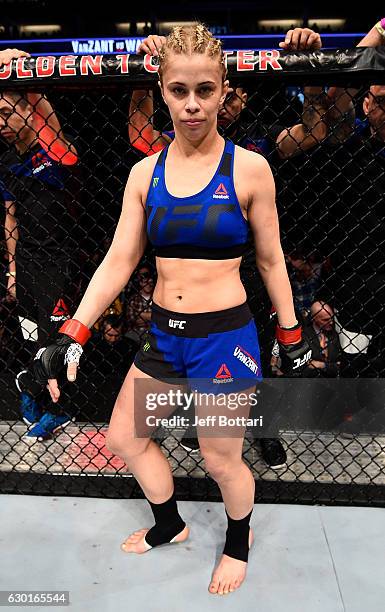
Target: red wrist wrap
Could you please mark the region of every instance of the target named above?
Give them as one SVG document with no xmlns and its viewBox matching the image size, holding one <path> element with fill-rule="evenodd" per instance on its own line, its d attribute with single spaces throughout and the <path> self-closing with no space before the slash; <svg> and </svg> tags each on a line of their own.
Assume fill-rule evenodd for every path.
<svg viewBox="0 0 385 612">
<path fill-rule="evenodd" d="M 284 329 L 277 325 L 276 330 L 276 339 L 282 344 L 286 345 L 298 343 L 302 340 L 302 328 L 300 324 L 294 328 L 290 330 Z"/>
<path fill-rule="evenodd" d="M 90 330 L 82 323 L 74 319 L 67 319 L 64 323 L 59 329 L 59 333 L 64 333 L 70 337 L 76 342 L 83 346 L 91 336 Z"/>
</svg>

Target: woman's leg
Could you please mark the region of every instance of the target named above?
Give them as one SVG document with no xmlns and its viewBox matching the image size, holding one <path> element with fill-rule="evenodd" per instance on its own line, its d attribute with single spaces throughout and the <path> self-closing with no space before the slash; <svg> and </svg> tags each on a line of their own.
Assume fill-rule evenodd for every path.
<svg viewBox="0 0 385 612">
<path fill-rule="evenodd" d="M 155 380 L 142 372 L 133 364 L 127 375 L 117 399 L 112 414 L 106 439 L 106 445 L 109 450 L 124 460 L 126 464 L 138 482 L 151 506 L 155 519 L 155 526 L 150 530 L 144 529 L 134 533 L 123 543 L 122 548 L 125 552 L 143 553 L 153 546 L 172 541 L 182 541 L 188 537 L 188 530 L 178 513 L 174 493 L 174 486 L 172 474 L 168 461 L 156 443 L 149 438 L 152 427 L 146 428 L 143 424 L 146 416 L 164 418 L 170 414 L 174 408 L 164 407 L 161 414 L 159 407 L 154 413 L 147 410 L 146 397 L 148 393 L 168 392 L 170 386 Z M 147 432 L 147 437 L 138 437 L 138 430 L 142 436 Z M 149 535 L 144 539 L 149 530 Z"/>
<path fill-rule="evenodd" d="M 202 456 L 204 457 L 206 468 L 210 475 L 217 483 L 221 491 L 222 497 L 228 514 L 234 519 L 241 519 L 252 510 L 254 504 L 255 484 L 254 478 L 249 468 L 243 460 L 242 455 L 243 439 L 235 438 L 209 438 L 205 437 L 199 439 Z"/>
<path fill-rule="evenodd" d="M 228 521 L 228 528 L 226 534 L 226 541 L 222 557 L 214 572 L 208 591 L 212 593 L 225 594 L 231 592 L 240 586 L 246 575 L 248 551 L 253 541 L 253 533 L 249 526 L 250 517 L 254 506 L 255 485 L 254 478 L 250 470 L 243 460 L 242 455 L 245 427 L 222 427 L 225 437 L 218 437 L 218 427 L 211 431 L 207 428 L 198 428 L 198 436 L 202 455 L 205 461 L 206 468 L 210 475 L 217 483 L 221 491 Z M 242 407 L 231 413 L 227 412 L 228 417 L 241 416 L 247 419 L 250 407 Z M 224 412 L 222 407 L 219 411 L 215 408 L 212 412 L 218 414 Z M 244 393 L 251 393 L 250 389 Z"/>
</svg>

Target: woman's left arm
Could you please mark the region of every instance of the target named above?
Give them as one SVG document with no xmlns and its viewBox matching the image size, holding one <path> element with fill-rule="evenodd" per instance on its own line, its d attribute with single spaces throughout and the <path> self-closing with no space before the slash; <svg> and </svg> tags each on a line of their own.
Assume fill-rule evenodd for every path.
<svg viewBox="0 0 385 612">
<path fill-rule="evenodd" d="M 263 280 L 272 303 L 277 313 L 278 321 L 276 335 L 282 364 L 281 369 L 283 373 L 292 376 L 300 376 L 303 369 L 311 359 L 312 351 L 307 341 L 302 335 L 302 328 L 296 319 L 293 302 L 293 297 L 280 241 L 278 217 L 275 202 L 275 189 L 274 180 L 269 165 L 264 158 L 255 153 L 247 152 L 251 154 L 245 164 L 246 176 L 243 177 L 248 188 L 248 218 L 253 232 L 256 251 L 256 263 Z"/>
<path fill-rule="evenodd" d="M 268 163 L 264 157 L 254 153 L 249 152 L 246 167 L 248 178 L 247 185 L 249 186 L 248 203 L 248 219 L 253 233 L 256 252 L 256 263 L 271 301 L 275 308 L 280 326 L 289 328 L 294 326 L 297 322 L 294 310 L 292 293 L 280 240 L 278 216 L 275 201 L 275 186 L 273 176 Z"/>
</svg>

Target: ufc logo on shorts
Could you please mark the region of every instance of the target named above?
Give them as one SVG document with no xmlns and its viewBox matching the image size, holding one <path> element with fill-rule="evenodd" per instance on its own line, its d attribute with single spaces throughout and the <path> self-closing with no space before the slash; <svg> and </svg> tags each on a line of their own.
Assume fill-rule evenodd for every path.
<svg viewBox="0 0 385 612">
<path fill-rule="evenodd" d="M 169 319 L 169 327 L 181 329 L 184 329 L 186 321 L 184 320 L 177 320 Z"/>
<path fill-rule="evenodd" d="M 312 352 L 312 350 L 309 350 L 302 358 L 298 358 L 294 359 L 293 371 L 294 370 L 298 368 L 306 364 L 307 362 L 311 360 Z"/>
</svg>

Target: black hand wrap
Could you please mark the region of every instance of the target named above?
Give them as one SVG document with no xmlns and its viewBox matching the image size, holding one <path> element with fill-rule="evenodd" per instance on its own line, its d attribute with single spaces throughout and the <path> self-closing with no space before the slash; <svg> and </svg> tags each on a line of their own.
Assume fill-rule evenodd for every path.
<svg viewBox="0 0 385 612">
<path fill-rule="evenodd" d="M 68 353 L 71 346 L 80 347 L 70 336 L 60 333 L 54 343 L 40 349 L 35 356 L 32 366 L 32 372 L 35 380 L 41 384 L 46 384 L 48 379 L 53 379 L 58 377 L 65 367 L 67 362 Z"/>
<path fill-rule="evenodd" d="M 46 347 L 40 348 L 35 357 L 32 365 L 29 370 L 24 370 L 18 374 L 15 381 L 17 387 L 20 392 L 26 392 L 35 397 L 41 392 L 49 379 L 56 379 L 69 363 L 74 363 L 78 364 L 83 351 L 82 346 L 87 342 L 91 335 L 91 333 L 87 326 L 75 319 L 67 319 L 60 328 L 56 338 L 53 343 Z"/>
<path fill-rule="evenodd" d="M 55 342 L 47 347 L 39 349 L 29 369 L 19 372 L 15 380 L 16 386 L 20 392 L 25 392 L 34 397 L 38 397 L 45 387 L 49 378 L 58 378 L 58 376 L 65 368 L 67 353 L 71 346 L 79 347 L 72 338 L 63 334 L 59 334 Z"/>
<path fill-rule="evenodd" d="M 281 361 L 281 369 L 284 374 L 291 376 L 300 376 L 303 370 L 311 359 L 312 355 L 312 351 L 306 339 L 302 338 L 302 328 L 300 323 L 297 323 L 297 325 L 289 329 L 282 328 L 278 324 L 276 331 L 276 337 L 278 342 Z"/>
<path fill-rule="evenodd" d="M 87 341 L 91 335 L 90 330 L 82 323 L 75 319 L 68 319 L 61 327 L 55 342 L 47 347 L 41 348 L 36 355 L 33 363 L 32 370 L 35 379 L 42 384 L 47 382 L 48 379 L 57 378 L 58 374 L 64 369 L 65 365 L 72 363 L 79 365 L 79 360 L 83 351 L 82 347 Z"/>
</svg>

